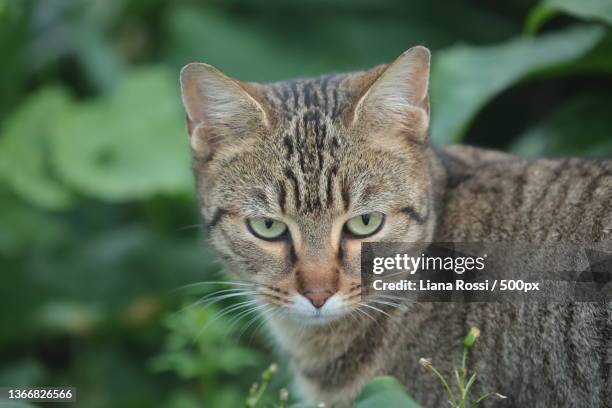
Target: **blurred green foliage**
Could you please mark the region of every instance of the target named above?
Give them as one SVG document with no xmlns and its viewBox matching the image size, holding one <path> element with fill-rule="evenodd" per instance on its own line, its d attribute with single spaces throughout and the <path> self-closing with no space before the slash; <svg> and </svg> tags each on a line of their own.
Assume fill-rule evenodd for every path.
<svg viewBox="0 0 612 408">
<path fill-rule="evenodd" d="M 406 394 L 405 387 L 392 377 L 380 377 L 375 379 L 365 386 L 358 397 L 356 403 L 356 408 L 374 408 L 378 407 L 399 408 L 420 408 L 422 407 Z"/>
<path fill-rule="evenodd" d="M 219 308 L 180 307 L 198 296 L 176 289 L 193 282 L 218 279 L 219 268 L 199 229 L 193 192 L 188 145 L 178 91 L 178 69 L 190 61 L 205 61 L 242 80 L 267 81 L 368 67 L 391 60 L 412 45 L 422 44 L 432 48 L 432 140 L 436 143 L 464 141 L 532 156 L 578 154 L 592 156 L 611 155 L 612 11 L 610 0 L 558 0 L 497 2 L 456 0 L 446 2 L 347 0 L 324 1 L 238 0 L 0 0 L 0 298 L 0 385 L 70 385 L 78 387 L 78 407 L 195 407 L 240 406 L 257 374 L 274 358 L 259 329 L 242 332 L 243 321 L 232 321 L 232 313 L 219 317 Z M 290 381 L 284 373 L 270 384 L 273 394 Z M 236 304 L 227 298 L 221 306 Z M 209 286 L 199 296 L 212 292 Z"/>
<path fill-rule="evenodd" d="M 244 383 L 235 380 L 236 377 L 251 378 L 255 378 L 257 371 L 248 369 L 257 368 L 268 362 L 259 353 L 243 344 L 236 342 L 236 336 L 241 331 L 235 329 L 235 325 L 228 324 L 228 319 L 216 319 L 220 310 L 209 308 L 198 307 L 191 305 L 164 319 L 164 326 L 169 332 L 165 340 L 164 352 L 151 360 L 150 365 L 155 372 L 171 371 L 177 373 L 181 380 L 194 380 L 199 388 L 195 397 L 190 392 L 181 392 L 181 386 L 172 391 L 173 399 L 189 406 L 234 407 L 242 406 L 245 398 Z"/>
</svg>

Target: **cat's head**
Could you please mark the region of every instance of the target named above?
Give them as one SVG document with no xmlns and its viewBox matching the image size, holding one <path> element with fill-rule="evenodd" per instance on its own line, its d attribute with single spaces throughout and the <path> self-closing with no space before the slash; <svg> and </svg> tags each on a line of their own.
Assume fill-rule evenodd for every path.
<svg viewBox="0 0 612 408">
<path fill-rule="evenodd" d="M 268 84 L 245 83 L 228 77 L 210 65 L 199 63 L 188 64 L 181 72 L 182 97 L 186 112 L 201 214 L 208 225 L 209 237 L 232 277 L 247 284 L 261 302 L 305 323 L 325 323 L 350 313 L 370 299 L 361 297 L 360 278 L 360 244 L 365 241 L 423 242 L 431 240 L 433 231 L 432 187 L 429 160 L 428 128 L 429 120 L 428 86 L 430 54 L 425 47 L 413 47 L 391 63 L 363 72 Z"/>
</svg>

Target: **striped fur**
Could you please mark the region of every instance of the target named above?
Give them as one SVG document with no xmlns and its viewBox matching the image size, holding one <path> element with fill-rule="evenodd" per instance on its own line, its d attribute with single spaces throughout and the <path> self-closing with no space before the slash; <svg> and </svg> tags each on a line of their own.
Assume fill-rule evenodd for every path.
<svg viewBox="0 0 612 408">
<path fill-rule="evenodd" d="M 573 159 L 529 161 L 498 152 L 459 146 L 432 149 L 425 138 L 429 111 L 426 95 L 428 56 L 422 48 L 403 55 L 394 63 L 363 72 L 324 76 L 265 85 L 244 83 L 225 77 L 208 66 L 191 66 L 181 80 L 194 156 L 193 165 L 201 211 L 209 229 L 209 237 L 233 277 L 259 285 L 261 302 L 282 311 L 298 299 L 300 286 L 310 279 L 319 279 L 350 299 L 359 294 L 359 243 L 342 235 L 342 225 L 353 216 L 377 210 L 386 214 L 385 226 L 373 240 L 414 242 L 443 241 L 595 241 L 612 239 L 612 162 Z M 349 314 L 322 324 L 308 325 L 283 313 L 267 316 L 267 324 L 281 352 L 289 358 L 300 394 L 309 402 L 351 402 L 364 384 L 376 375 L 391 374 L 403 381 L 411 394 L 426 407 L 447 407 L 446 397 L 437 380 L 418 365 L 419 357 L 429 357 L 448 375 L 463 335 L 474 324 L 484 332 L 471 360 L 480 377 L 475 392 L 495 391 L 509 396 L 508 400 L 489 402 L 483 406 L 510 407 L 612 407 L 612 304 L 461 304 L 405 303 L 398 307 L 377 305 L 384 313 L 371 311 L 375 319 Z M 268 217 L 285 221 L 292 235 L 289 241 L 277 243 L 259 241 L 246 230 L 245 218 Z M 215 92 L 223 92 L 223 84 L 231 88 L 231 97 L 249 98 L 213 107 L 214 119 L 206 117 L 207 102 L 226 99 L 229 94 L 208 98 L 203 84 L 213 83 Z"/>
</svg>

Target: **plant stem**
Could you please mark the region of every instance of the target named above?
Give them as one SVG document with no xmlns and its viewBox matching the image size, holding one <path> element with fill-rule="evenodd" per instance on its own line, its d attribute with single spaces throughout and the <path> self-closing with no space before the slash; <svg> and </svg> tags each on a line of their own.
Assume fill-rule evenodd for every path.
<svg viewBox="0 0 612 408">
<path fill-rule="evenodd" d="M 452 407 L 456 407 L 457 404 L 453 393 L 448 383 L 442 374 L 432 365 L 428 366 L 440 380 L 443 384 L 448 394 L 451 401 Z"/>
<path fill-rule="evenodd" d="M 471 408 L 473 408 L 475 407 L 481 402 L 485 399 L 489 397 L 495 393 L 490 392 L 490 393 L 485 394 L 478 398 L 471 406 Z"/>
<path fill-rule="evenodd" d="M 270 367 L 263 372 L 261 377 L 262 379 L 260 384 L 255 383 L 251 389 L 245 403 L 245 408 L 255 408 L 257 404 L 263 395 L 269 384 L 273 376 L 277 369 L 275 364 L 271 364 Z"/>
<path fill-rule="evenodd" d="M 458 380 L 459 386 L 460 395 L 459 408 L 464 408 L 467 401 L 467 393 L 470 386 L 466 386 L 467 370 L 467 358 L 469 347 L 464 346 L 462 355 L 461 364 L 461 371 L 460 380 Z"/>
<path fill-rule="evenodd" d="M 464 347 L 462 357 L 462 361 L 461 366 L 463 373 L 464 379 L 465 379 L 467 368 L 467 361 L 468 347 Z"/>
</svg>

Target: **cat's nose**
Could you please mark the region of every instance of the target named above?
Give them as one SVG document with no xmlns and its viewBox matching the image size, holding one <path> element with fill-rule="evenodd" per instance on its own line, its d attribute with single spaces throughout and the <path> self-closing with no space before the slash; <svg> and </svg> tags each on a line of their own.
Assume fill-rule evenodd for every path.
<svg viewBox="0 0 612 408">
<path fill-rule="evenodd" d="M 307 291 L 301 294 L 304 296 L 310 301 L 315 308 L 321 308 L 325 303 L 333 294 L 330 290 L 312 290 L 311 291 Z"/>
</svg>

